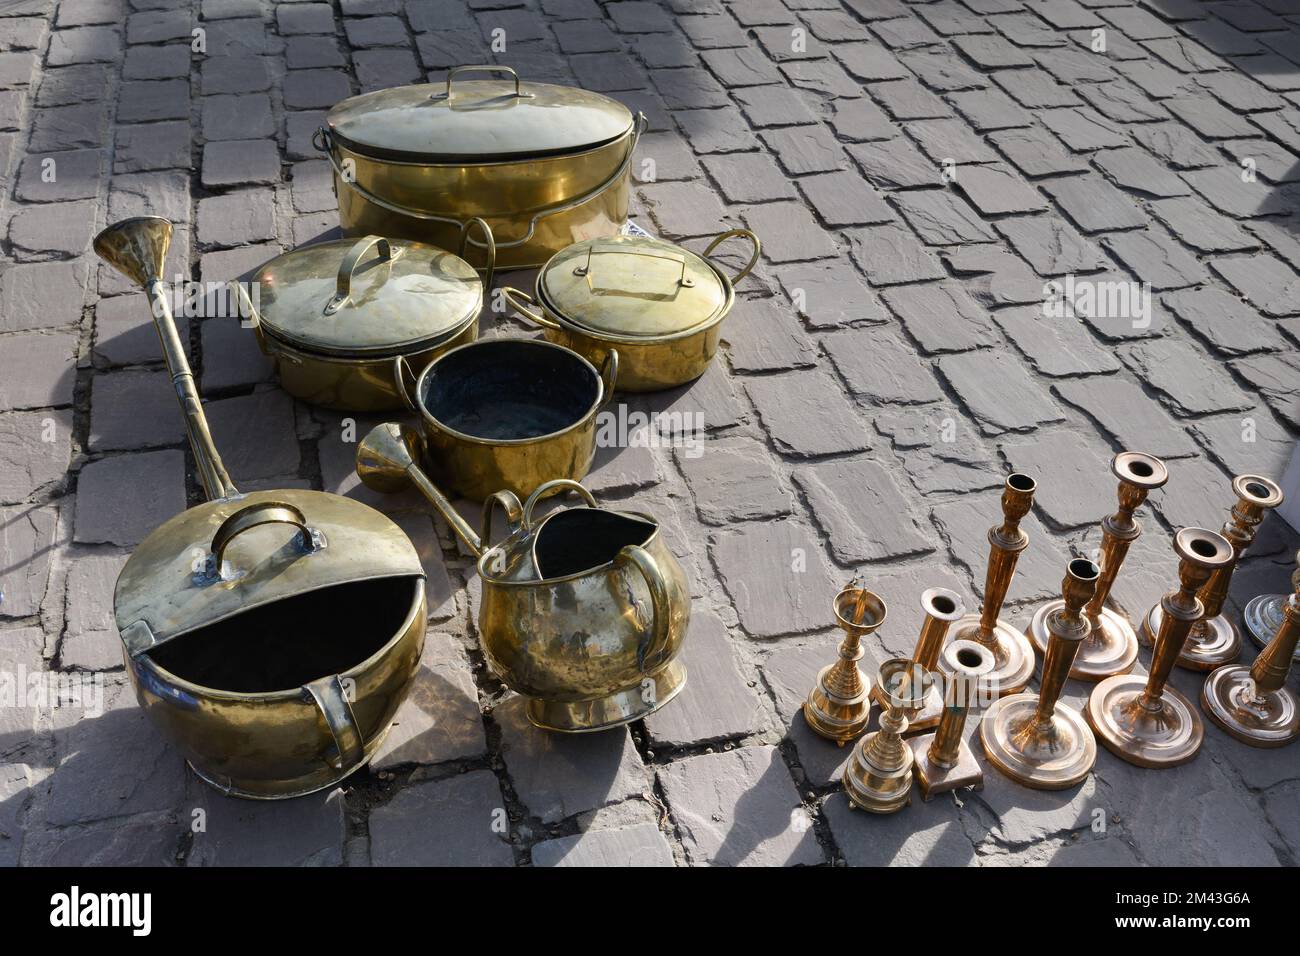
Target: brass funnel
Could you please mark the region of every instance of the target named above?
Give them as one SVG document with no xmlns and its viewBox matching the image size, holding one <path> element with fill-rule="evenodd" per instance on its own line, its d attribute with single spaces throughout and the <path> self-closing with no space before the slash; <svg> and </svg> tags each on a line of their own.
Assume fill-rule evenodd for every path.
<svg viewBox="0 0 1300 956">
<path fill-rule="evenodd" d="M 360 479 L 368 488 L 386 494 L 397 493 L 413 483 L 408 470 L 417 464 L 421 453 L 422 439 L 419 432 L 412 428 L 391 422 L 375 426 L 359 444 L 356 457 L 356 470 Z"/>
<path fill-rule="evenodd" d="M 162 279 L 165 258 L 171 242 L 173 227 L 169 221 L 160 217 L 149 216 L 126 219 L 107 227 L 94 238 L 93 247 L 96 254 L 138 285 L 146 287 L 149 282 Z"/>
</svg>

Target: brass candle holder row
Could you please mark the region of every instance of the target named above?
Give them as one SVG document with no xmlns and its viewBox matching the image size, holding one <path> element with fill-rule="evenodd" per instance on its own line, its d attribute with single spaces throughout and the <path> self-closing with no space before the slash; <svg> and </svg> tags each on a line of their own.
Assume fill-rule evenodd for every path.
<svg viewBox="0 0 1300 956">
<path fill-rule="evenodd" d="M 822 670 L 803 708 L 813 731 L 842 745 L 858 739 L 844 773 L 844 787 L 854 805 L 878 814 L 893 812 L 908 804 L 914 777 L 925 799 L 958 787 L 982 787 L 982 770 L 964 737 L 964 724 L 973 707 L 981 714 L 979 737 L 987 761 L 1009 778 L 1038 789 L 1067 789 L 1085 780 L 1095 762 L 1098 742 L 1122 759 L 1143 767 L 1177 766 L 1196 756 L 1205 735 L 1196 707 L 1167 682 L 1174 666 L 1212 671 L 1200 693 L 1204 712 L 1230 735 L 1252 746 L 1281 746 L 1300 737 L 1300 706 L 1285 682 L 1300 639 L 1300 570 L 1292 580 L 1295 595 L 1282 599 L 1279 625 L 1251 668 L 1232 664 L 1241 647 L 1240 631 L 1222 612 L 1233 571 L 1268 510 L 1282 502 L 1282 492 L 1270 479 L 1246 474 L 1231 483 L 1237 499 L 1222 534 L 1186 527 L 1173 540 L 1179 560 L 1179 583 L 1144 617 L 1141 632 L 1105 602 L 1141 526 L 1133 515 L 1151 492 L 1168 482 L 1167 466 L 1153 456 L 1125 451 L 1110 466 L 1119 483 L 1117 511 L 1103 519 L 1099 564 L 1079 558 L 1068 563 L 1059 598 L 1038 608 L 1023 635 L 999 617 L 1018 559 L 1030 542 L 1019 524 L 1031 508 L 1036 485 L 1031 477 L 1015 473 L 1006 479 L 1001 501 L 1003 520 L 989 531 L 990 550 L 981 613 L 965 614 L 959 594 L 940 587 L 922 593 L 924 622 L 911 658 L 893 658 L 881 664 L 874 685 L 861 673 L 862 640 L 882 626 L 888 614 L 883 599 L 862 587 L 848 587 L 835 598 L 835 618 L 846 633 L 837 661 Z M 1082 712 L 1058 700 L 1069 677 L 1097 683 Z M 1141 642 L 1153 646 L 1147 677 L 1132 674 Z M 1043 655 L 1038 694 L 1024 692 L 1035 665 L 1035 649 Z M 879 729 L 864 736 L 874 701 L 881 709 Z M 934 728 L 932 733 L 907 740 L 907 735 Z"/>
</svg>

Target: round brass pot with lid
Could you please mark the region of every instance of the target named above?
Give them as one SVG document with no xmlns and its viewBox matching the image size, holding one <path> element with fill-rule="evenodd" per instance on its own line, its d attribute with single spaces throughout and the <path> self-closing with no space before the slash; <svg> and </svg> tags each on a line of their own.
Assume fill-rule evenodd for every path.
<svg viewBox="0 0 1300 956">
<path fill-rule="evenodd" d="M 349 411 L 392 410 L 405 405 L 393 378 L 394 361 L 400 358 L 417 374 L 438 355 L 477 338 L 485 287 L 491 284 L 495 254 L 490 227 L 478 218 L 461 231 L 460 250 L 463 255 L 472 226 L 477 225 L 489 249 L 485 282 L 481 282 L 475 269 L 457 255 L 429 245 L 371 236 L 304 246 L 270 260 L 255 273 L 256 303 L 239 287 L 262 351 L 275 361 L 283 388 L 298 399 L 324 407 Z"/>
<path fill-rule="evenodd" d="M 712 239 L 702 256 L 654 237 L 621 236 L 588 240 L 573 244 L 553 257 L 538 274 L 535 296 L 510 287 L 501 291 L 516 311 L 544 329 L 547 339 L 575 350 L 597 365 L 615 348 L 619 356 L 618 389 L 641 393 L 675 387 L 702 376 L 718 347 L 722 322 L 734 304 L 734 284 L 750 272 L 761 253 L 760 240 L 749 230 L 731 230 Z M 731 279 L 708 257 L 723 241 L 738 236 L 753 244 L 749 262 Z"/>
<path fill-rule="evenodd" d="M 331 109 L 313 141 L 333 164 L 341 228 L 350 235 L 370 233 L 414 239 L 449 248 L 466 222 L 475 217 L 486 219 L 497 239 L 499 268 L 533 268 L 575 240 L 616 234 L 627 219 L 633 150 L 645 123 L 620 103 L 599 94 L 569 87 L 522 81 L 509 66 L 462 66 L 448 71 L 445 85 L 419 84 L 372 92 L 344 100 Z M 479 266 L 486 251 L 476 238 L 470 260 Z M 499 74 L 493 79 L 464 80 L 461 75 L 474 72 Z"/>
</svg>

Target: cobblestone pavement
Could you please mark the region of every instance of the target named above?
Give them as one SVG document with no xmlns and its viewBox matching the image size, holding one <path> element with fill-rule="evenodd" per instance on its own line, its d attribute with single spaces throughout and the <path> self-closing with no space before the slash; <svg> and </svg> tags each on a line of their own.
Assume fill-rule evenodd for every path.
<svg viewBox="0 0 1300 956">
<path fill-rule="evenodd" d="M 835 780 L 847 753 L 811 736 L 797 710 L 818 668 L 833 656 L 830 597 L 856 575 L 887 599 L 891 613 L 865 664 L 912 649 L 922 588 L 948 584 L 976 606 L 1001 477 L 1012 467 L 1036 475 L 1041 487 L 1007 615 L 1018 625 L 1058 586 L 1069 555 L 1090 553 L 1115 496 L 1107 459 L 1135 447 L 1167 457 L 1173 479 L 1141 512 L 1145 527 L 1113 596 L 1136 617 L 1174 580 L 1170 533 L 1185 523 L 1219 527 L 1231 502 L 1229 477 L 1248 468 L 1280 477 L 1300 429 L 1300 158 L 1300 6 L 1289 0 L 1199 3 L 1188 0 L 615 0 L 331 0 L 0 0 L 0 230 L 5 261 L 0 286 L 0 670 L 103 675 L 103 712 L 38 702 L 0 707 L 0 863 L 327 864 L 1294 864 L 1300 856 L 1300 766 L 1295 752 L 1251 750 L 1209 727 L 1203 753 L 1177 771 L 1139 771 L 1103 753 L 1085 785 L 1057 794 L 1022 789 L 987 769 L 986 787 L 881 818 L 850 812 Z M 766 253 L 726 325 L 725 357 L 693 388 L 628 402 L 632 410 L 700 413 L 708 436 L 701 446 L 604 449 L 591 481 L 597 494 L 660 515 L 694 585 L 684 696 L 631 729 L 575 739 L 539 734 L 488 671 L 475 643 L 476 582 L 448 533 L 413 496 L 375 499 L 350 474 L 357 426 L 291 401 L 233 319 L 191 319 L 187 332 L 217 441 L 242 489 L 300 485 L 353 494 L 392 512 L 426 555 L 434 611 L 420 682 L 374 767 L 336 792 L 269 806 L 226 800 L 199 784 L 140 714 L 123 673 L 111 611 L 111 584 L 127 555 L 149 530 L 199 496 L 144 301 L 88 251 L 95 229 L 127 214 L 160 213 L 179 223 L 171 266 L 193 280 L 222 281 L 337 226 L 327 167 L 309 142 L 330 104 L 359 91 L 441 77 L 452 64 L 511 63 L 525 77 L 607 90 L 650 118 L 637 161 L 639 223 L 698 250 L 713 233 L 743 223 L 762 233 Z M 1150 319 L 1043 319 L 1043 283 L 1068 276 L 1151 283 Z M 1234 581 L 1232 613 L 1252 594 L 1285 589 L 1297 536 L 1271 518 Z M 1198 678 L 1180 671 L 1173 684 L 1195 695 Z M 1078 705 L 1089 687 L 1071 682 L 1065 697 Z M 525 330 L 503 314 L 487 329 Z"/>
</svg>

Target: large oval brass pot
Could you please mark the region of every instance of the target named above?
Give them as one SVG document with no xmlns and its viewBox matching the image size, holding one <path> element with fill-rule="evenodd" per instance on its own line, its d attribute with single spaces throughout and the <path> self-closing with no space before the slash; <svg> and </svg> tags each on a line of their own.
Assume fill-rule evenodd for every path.
<svg viewBox="0 0 1300 956">
<path fill-rule="evenodd" d="M 560 249 L 581 238 L 616 234 L 628 217 L 632 154 L 645 122 L 618 103 L 598 94 L 549 84 L 525 83 L 507 66 L 467 66 L 449 70 L 444 90 L 425 84 L 378 91 L 346 99 L 332 108 L 313 141 L 332 163 L 341 227 L 346 235 L 374 234 L 414 239 L 450 249 L 464 223 L 477 216 L 486 220 L 496 236 L 499 268 L 535 268 Z M 508 74 L 505 80 L 452 81 L 459 74 L 472 71 Z"/>
<path fill-rule="evenodd" d="M 548 340 L 572 349 L 598 365 L 613 350 L 619 355 L 618 390 L 632 392 L 647 392 L 672 388 L 696 379 L 706 371 L 717 350 L 723 322 L 735 302 L 734 284 L 751 271 L 762 249 L 758 238 L 748 230 L 731 230 L 714 238 L 701 256 L 654 238 L 623 236 L 579 242 L 555 255 L 539 272 L 534 296 L 509 286 L 500 291 L 515 311 L 541 328 Z M 730 279 L 708 256 L 725 240 L 742 237 L 752 243 L 752 255 L 745 266 Z"/>
<path fill-rule="evenodd" d="M 480 340 L 451 350 L 435 358 L 416 379 L 413 390 L 407 391 L 409 371 L 400 359 L 393 374 L 413 410 L 420 415 L 425 438 L 425 463 L 434 481 L 447 490 L 471 500 L 484 500 L 502 489 L 522 496 L 554 476 L 581 479 L 590 468 L 595 454 L 597 413 L 611 399 L 619 361 L 616 351 L 606 355 L 601 371 L 573 350 L 539 340 L 503 338 Z"/>
</svg>

